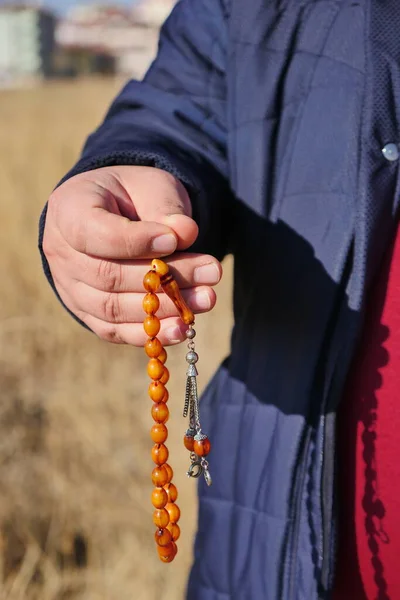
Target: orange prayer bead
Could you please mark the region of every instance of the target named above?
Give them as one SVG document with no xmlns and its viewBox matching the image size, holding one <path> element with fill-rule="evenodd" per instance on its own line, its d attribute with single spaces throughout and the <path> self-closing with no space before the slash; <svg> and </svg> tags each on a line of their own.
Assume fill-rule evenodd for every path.
<svg viewBox="0 0 400 600">
<path fill-rule="evenodd" d="M 169 265 L 160 259 L 153 259 L 151 265 L 153 270 L 161 277 L 166 276 L 169 272 Z"/>
<path fill-rule="evenodd" d="M 156 526 L 162 529 L 166 528 L 168 526 L 169 522 L 169 515 L 168 511 L 164 508 L 160 509 L 156 509 L 153 513 L 153 521 Z"/>
<path fill-rule="evenodd" d="M 157 339 L 159 338 L 151 338 L 146 341 L 145 346 L 145 351 L 147 355 L 151 358 L 159 358 L 163 350 L 163 348 L 161 342 Z M 165 361 L 160 361 L 163 362 Z"/>
<path fill-rule="evenodd" d="M 168 475 L 168 483 L 170 483 L 173 477 L 173 471 L 172 467 L 168 464 L 167 463 L 163 465 L 167 471 Z"/>
<path fill-rule="evenodd" d="M 148 336 L 152 338 L 156 336 L 159 333 L 160 329 L 160 320 L 154 315 L 148 315 L 145 319 L 143 325 L 145 331 Z"/>
<path fill-rule="evenodd" d="M 159 360 L 164 364 L 165 364 L 168 354 L 167 356 L 167 352 L 164 347 L 162 349 L 158 357 Z"/>
<path fill-rule="evenodd" d="M 179 521 L 180 517 L 180 510 L 178 506 L 174 503 L 170 503 L 166 504 L 165 509 L 168 511 L 171 524 L 172 523 L 176 523 Z"/>
<path fill-rule="evenodd" d="M 165 393 L 162 399 L 162 402 L 167 403 L 169 399 L 169 393 L 167 389 L 165 389 Z"/>
<path fill-rule="evenodd" d="M 160 559 L 164 562 L 171 562 L 174 558 L 176 554 L 175 546 L 173 542 L 171 542 L 165 546 L 157 546 L 158 552 Z"/>
<path fill-rule="evenodd" d="M 163 556 L 159 556 L 161 562 L 166 563 L 170 563 L 174 560 L 176 555 L 174 553 L 173 555 L 165 557 Z"/>
<path fill-rule="evenodd" d="M 164 508 L 166 505 L 168 501 L 168 497 L 167 493 L 163 487 L 155 487 L 152 493 L 152 503 L 155 508 L 160 509 Z"/>
<path fill-rule="evenodd" d="M 204 438 L 206 439 L 200 441 L 194 440 L 194 452 L 199 456 L 207 456 L 209 453 L 211 449 L 211 444 L 208 438 Z"/>
<path fill-rule="evenodd" d="M 168 368 L 164 366 L 162 376 L 161 375 L 160 380 L 165 386 L 168 382 L 170 377 Z"/>
<path fill-rule="evenodd" d="M 163 384 L 167 383 L 161 379 L 164 377 L 164 372 L 165 368 L 163 364 L 156 358 L 151 358 L 148 363 L 147 370 L 149 377 L 154 380 L 161 380 Z"/>
<path fill-rule="evenodd" d="M 169 410 L 167 406 L 164 402 L 161 401 L 161 402 L 153 404 L 152 410 L 151 413 L 153 420 L 157 422 L 158 423 L 166 423 L 168 420 L 169 414 Z"/>
<path fill-rule="evenodd" d="M 143 297 L 143 310 L 149 315 L 153 315 L 157 312 L 160 307 L 160 302 L 157 295 L 150 292 Z"/>
<path fill-rule="evenodd" d="M 158 402 L 162 401 L 165 395 L 166 389 L 162 383 L 158 381 L 150 383 L 148 391 L 150 397 L 154 402 Z"/>
<path fill-rule="evenodd" d="M 174 555 L 175 557 L 178 552 L 178 548 L 177 545 L 174 541 L 172 542 L 171 542 L 174 548 Z"/>
<path fill-rule="evenodd" d="M 152 440 L 157 444 L 162 444 L 167 439 L 168 435 L 168 431 L 167 427 L 163 424 L 158 423 L 154 425 L 153 426 L 150 433 Z"/>
<path fill-rule="evenodd" d="M 143 285 L 146 291 L 151 292 L 156 292 L 160 286 L 160 276 L 154 270 L 150 270 L 152 271 L 147 272 L 143 280 Z"/>
<path fill-rule="evenodd" d="M 174 541 L 175 542 L 179 539 L 180 535 L 180 528 L 178 524 L 174 523 L 169 523 L 169 524 L 167 527 L 167 528 L 171 534 L 173 542 Z"/>
<path fill-rule="evenodd" d="M 153 469 L 152 474 L 152 479 L 153 485 L 157 487 L 161 487 L 165 486 L 168 482 L 168 476 L 169 478 L 168 472 L 164 465 L 160 466 L 158 466 Z"/>
<path fill-rule="evenodd" d="M 184 438 L 184 446 L 191 452 L 195 451 L 194 450 L 194 437 L 192 436 L 185 435 Z"/>
<path fill-rule="evenodd" d="M 176 501 L 178 496 L 178 492 L 176 486 L 172 483 L 170 483 L 165 486 L 165 490 L 167 494 L 169 503 L 172 503 Z"/>
<path fill-rule="evenodd" d="M 155 444 L 152 449 L 152 459 L 154 463 L 160 466 L 161 465 L 165 464 L 168 459 L 169 453 L 168 449 L 167 448 L 164 444 Z"/>
<path fill-rule="evenodd" d="M 156 541 L 157 545 L 162 546 L 164 546 L 168 544 L 173 540 L 171 532 L 167 529 L 157 529 L 154 536 Z"/>
</svg>

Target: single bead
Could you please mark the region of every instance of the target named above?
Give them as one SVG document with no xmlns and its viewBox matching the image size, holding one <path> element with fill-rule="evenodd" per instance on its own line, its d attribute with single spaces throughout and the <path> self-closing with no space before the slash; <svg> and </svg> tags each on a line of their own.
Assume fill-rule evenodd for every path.
<svg viewBox="0 0 400 600">
<path fill-rule="evenodd" d="M 159 380 L 163 378 L 164 372 L 165 367 L 164 366 L 157 358 L 151 358 L 148 363 L 147 370 L 149 377 L 154 380 Z M 163 381 L 161 382 L 164 384 L 167 382 Z"/>
<path fill-rule="evenodd" d="M 168 436 L 168 431 L 167 427 L 163 424 L 158 423 L 154 425 L 153 426 L 150 433 L 152 440 L 157 444 L 159 444 L 164 443 Z"/>
<path fill-rule="evenodd" d="M 161 465 L 165 464 L 168 459 L 169 453 L 168 449 L 167 448 L 164 444 L 155 444 L 152 449 L 152 459 L 154 463 L 160 466 Z"/>
<path fill-rule="evenodd" d="M 172 534 L 168 529 L 159 529 L 161 528 L 157 529 L 154 536 L 156 541 L 157 545 L 162 546 L 164 546 L 168 544 L 173 540 Z"/>
<path fill-rule="evenodd" d="M 149 315 L 153 315 L 157 312 L 160 307 L 160 302 L 157 295 L 152 293 L 153 292 L 148 292 L 143 299 L 143 310 Z"/>
<path fill-rule="evenodd" d="M 157 339 L 159 338 L 149 338 L 146 342 L 145 347 L 145 351 L 147 355 L 151 358 L 159 358 L 163 350 L 163 348 L 161 342 Z"/>
<path fill-rule="evenodd" d="M 164 465 L 160 466 L 158 466 L 153 469 L 152 474 L 152 479 L 153 485 L 157 487 L 161 487 L 165 486 L 168 482 L 168 472 Z"/>
<path fill-rule="evenodd" d="M 167 528 L 171 534 L 173 542 L 174 541 L 175 542 L 179 539 L 180 535 L 180 528 L 178 524 L 174 523 L 169 523 L 168 527 Z"/>
<path fill-rule="evenodd" d="M 156 292 L 157 290 L 160 286 L 160 277 L 154 270 L 150 270 L 152 271 L 147 272 L 143 280 L 143 285 L 147 292 Z"/>
<path fill-rule="evenodd" d="M 163 487 L 155 487 L 152 493 L 152 498 L 151 496 L 153 506 L 158 509 L 161 509 L 165 507 L 168 501 L 168 495 L 167 493 Z"/>
<path fill-rule="evenodd" d="M 186 332 L 186 338 L 191 340 L 195 338 L 196 334 L 196 331 L 192 328 L 190 327 Z"/>
<path fill-rule="evenodd" d="M 161 277 L 166 276 L 169 272 L 169 265 L 160 259 L 153 259 L 151 265 L 153 270 Z"/>
<path fill-rule="evenodd" d="M 158 423 L 165 423 L 168 421 L 169 415 L 169 410 L 167 406 L 164 402 L 160 401 L 162 402 L 156 403 L 154 403 L 152 407 L 151 413 L 153 420 L 157 422 Z"/>
<path fill-rule="evenodd" d="M 180 510 L 177 504 L 173 503 L 170 503 L 166 504 L 165 508 L 168 512 L 170 521 L 170 523 L 176 523 L 179 521 L 180 517 Z"/>
<path fill-rule="evenodd" d="M 197 363 L 199 358 L 197 353 L 193 351 L 189 351 L 186 355 L 186 360 L 189 364 L 193 364 Z"/>
<path fill-rule="evenodd" d="M 148 336 L 152 338 L 156 336 L 159 333 L 160 329 L 160 320 L 154 315 L 148 315 L 144 320 L 143 326 L 145 331 Z"/>
<path fill-rule="evenodd" d="M 192 452 L 194 451 L 194 437 L 186 434 L 184 437 L 184 445 L 188 451 Z"/>
<path fill-rule="evenodd" d="M 167 527 L 169 523 L 169 515 L 168 511 L 164 508 L 160 509 L 156 509 L 153 513 L 153 521 L 155 525 L 159 528 L 163 529 Z"/>
<path fill-rule="evenodd" d="M 159 557 L 162 561 L 167 563 L 172 561 L 176 555 L 175 546 L 173 542 L 171 542 L 165 546 L 157 546 Z"/>
<path fill-rule="evenodd" d="M 175 558 L 176 555 L 174 554 L 171 556 L 165 557 L 159 556 L 160 559 L 162 563 L 168 564 L 172 562 Z"/>
<path fill-rule="evenodd" d="M 164 366 L 162 376 L 160 377 L 160 381 L 165 385 L 168 383 L 170 375 L 169 372 L 168 368 Z"/>
<path fill-rule="evenodd" d="M 172 467 L 168 464 L 167 463 L 163 465 L 167 471 L 168 475 L 168 483 L 170 483 L 173 477 L 173 471 Z"/>
<path fill-rule="evenodd" d="M 174 542 L 175 541 L 171 542 L 174 548 L 174 558 L 178 552 L 178 548 L 176 543 Z"/>
<path fill-rule="evenodd" d="M 164 365 L 167 359 L 167 352 L 164 347 L 162 349 L 159 355 L 158 354 L 158 358 Z"/>
<path fill-rule="evenodd" d="M 178 492 L 176 486 L 172 483 L 170 483 L 165 486 L 165 490 L 167 494 L 168 498 L 168 502 L 172 503 L 176 501 L 178 496 Z"/>
<path fill-rule="evenodd" d="M 204 438 L 206 439 L 200 440 L 194 440 L 194 452 L 199 456 L 207 456 L 209 453 L 211 449 L 211 444 L 208 438 Z"/>
<path fill-rule="evenodd" d="M 167 403 L 169 399 L 169 393 L 167 389 L 165 389 L 165 393 L 162 399 L 162 402 Z"/>
<path fill-rule="evenodd" d="M 165 395 L 166 389 L 162 383 L 158 381 L 157 381 L 150 383 L 148 390 L 149 395 L 151 399 L 155 402 L 159 402 L 162 401 Z"/>
</svg>

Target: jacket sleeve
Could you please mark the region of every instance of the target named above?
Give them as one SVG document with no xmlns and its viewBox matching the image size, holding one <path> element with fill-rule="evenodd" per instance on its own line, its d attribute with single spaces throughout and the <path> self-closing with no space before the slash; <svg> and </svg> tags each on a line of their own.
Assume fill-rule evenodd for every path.
<svg viewBox="0 0 400 600">
<path fill-rule="evenodd" d="M 225 209 L 232 200 L 228 179 L 226 108 L 226 62 L 228 27 L 227 0 L 180 0 L 161 30 L 157 57 L 142 81 L 130 81 L 112 104 L 102 125 L 88 138 L 80 160 L 62 181 L 82 172 L 113 165 L 145 165 L 164 169 L 179 178 L 187 188 L 192 201 L 194 217 L 201 232 L 193 250 L 211 253 L 221 259 L 228 250 L 229 227 L 227 217 L 231 211 Z M 46 208 L 40 222 L 40 248 L 45 222 Z M 42 253 L 46 274 L 51 277 L 45 257 Z"/>
</svg>

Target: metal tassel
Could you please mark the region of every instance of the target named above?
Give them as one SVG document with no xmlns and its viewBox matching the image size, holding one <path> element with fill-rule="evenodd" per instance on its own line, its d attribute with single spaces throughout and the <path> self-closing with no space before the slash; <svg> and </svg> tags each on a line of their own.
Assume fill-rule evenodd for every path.
<svg viewBox="0 0 400 600">
<path fill-rule="evenodd" d="M 195 351 L 195 344 L 193 340 L 196 334 L 195 330 L 190 326 L 187 332 L 188 344 L 188 352 L 186 355 L 186 360 L 188 364 L 184 407 L 183 414 L 185 418 L 189 415 L 189 427 L 186 432 L 186 436 L 192 437 L 195 439 L 202 439 L 206 437 L 201 431 L 199 398 L 197 384 L 197 380 L 198 372 L 196 366 L 199 357 Z M 208 468 L 208 461 L 203 457 L 201 458 L 192 451 L 190 455 L 191 463 L 187 473 L 188 477 L 199 478 L 203 473 L 207 485 L 210 486 L 212 481 Z"/>
<path fill-rule="evenodd" d="M 190 378 L 188 377 L 186 382 L 185 401 L 183 413 L 183 417 L 186 418 L 188 414 L 190 403 L 190 393 L 191 387 Z"/>
</svg>

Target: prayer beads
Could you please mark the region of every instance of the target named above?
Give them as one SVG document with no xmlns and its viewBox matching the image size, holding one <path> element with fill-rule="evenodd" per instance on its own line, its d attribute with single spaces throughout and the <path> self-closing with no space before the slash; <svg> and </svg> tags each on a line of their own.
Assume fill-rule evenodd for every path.
<svg viewBox="0 0 400 600">
<path fill-rule="evenodd" d="M 148 338 L 144 347 L 148 359 L 147 372 L 150 379 L 148 394 L 153 402 L 151 414 L 155 423 L 151 429 L 150 435 L 154 444 L 151 453 L 155 467 L 152 472 L 153 489 L 151 499 L 154 508 L 153 521 L 157 528 L 154 536 L 160 560 L 166 563 L 173 561 L 177 553 L 176 541 L 180 538 L 180 528 L 178 524 L 180 517 L 180 510 L 177 504 L 178 490 L 172 482 L 173 471 L 168 463 L 169 453 L 165 443 L 168 437 L 168 430 L 165 424 L 169 418 L 169 411 L 167 404 L 170 396 L 166 387 L 170 377 L 169 371 L 165 364 L 167 360 L 167 353 L 157 336 L 160 330 L 161 325 L 156 313 L 161 305 L 157 293 L 160 287 L 175 305 L 182 320 L 189 327 L 186 333 L 189 350 L 185 358 L 188 364 L 184 416 L 190 415 L 189 427 L 184 438 L 184 445 L 190 451 L 191 463 L 187 474 L 191 477 L 198 477 L 203 473 L 208 485 L 212 484 L 208 468 L 208 463 L 205 459 L 211 448 L 208 438 L 201 430 L 199 416 L 199 408 L 196 379 L 197 375 L 195 364 L 198 360 L 198 356 L 194 349 L 194 338 L 197 332 L 193 329 L 194 314 L 184 301 L 177 283 L 171 275 L 168 265 L 161 260 L 155 259 L 152 263 L 152 269 L 144 276 L 143 285 L 146 292 L 143 301 L 143 309 L 146 315 L 144 319 L 143 326 Z"/>
</svg>

